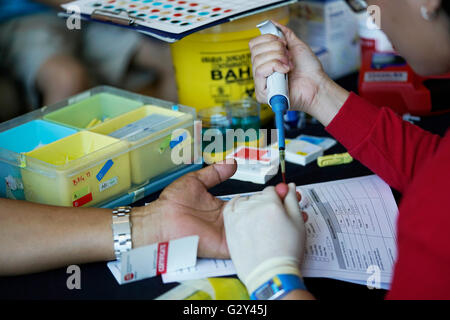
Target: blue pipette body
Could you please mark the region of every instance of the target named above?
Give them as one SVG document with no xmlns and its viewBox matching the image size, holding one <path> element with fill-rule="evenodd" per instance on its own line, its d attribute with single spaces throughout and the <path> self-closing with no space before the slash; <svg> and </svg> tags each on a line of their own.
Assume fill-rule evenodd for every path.
<svg viewBox="0 0 450 320">
<path fill-rule="evenodd" d="M 276 126 L 278 133 L 278 142 L 279 148 L 285 148 L 285 140 L 284 125 L 284 121 L 283 117 L 289 106 L 288 101 L 285 96 L 280 95 L 276 95 L 271 98 L 270 103 L 272 107 L 273 112 L 275 113 L 275 120 Z"/>
<path fill-rule="evenodd" d="M 283 182 L 286 182 L 285 173 L 285 145 L 284 122 L 284 114 L 289 108 L 288 75 L 277 72 L 275 72 L 267 78 L 267 90 L 268 102 L 275 114 L 276 127 L 278 132 L 278 136 L 279 152 L 281 171 Z M 275 25 L 270 21 L 268 20 L 261 23 L 257 26 L 260 30 L 262 34 L 272 34 L 281 38 L 284 38 L 283 32 Z"/>
</svg>

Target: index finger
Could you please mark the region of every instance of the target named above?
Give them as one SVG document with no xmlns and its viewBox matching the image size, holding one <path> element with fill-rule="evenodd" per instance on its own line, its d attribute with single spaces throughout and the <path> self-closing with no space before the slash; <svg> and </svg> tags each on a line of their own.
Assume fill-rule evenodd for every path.
<svg viewBox="0 0 450 320">
<path fill-rule="evenodd" d="M 283 202 L 286 196 L 289 190 L 288 185 L 284 183 L 279 183 L 275 188 L 277 192 L 278 195 Z"/>
<path fill-rule="evenodd" d="M 285 198 L 289 191 L 289 188 L 287 184 L 283 183 L 279 183 L 275 188 L 276 191 L 281 200 L 284 201 Z M 300 192 L 296 191 L 296 194 L 298 202 L 300 202 L 302 198 Z"/>
</svg>

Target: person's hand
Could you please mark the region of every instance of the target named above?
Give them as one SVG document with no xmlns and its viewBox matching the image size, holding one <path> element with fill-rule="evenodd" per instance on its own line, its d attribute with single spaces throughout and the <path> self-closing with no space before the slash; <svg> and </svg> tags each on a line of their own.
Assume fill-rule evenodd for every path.
<svg viewBox="0 0 450 320">
<path fill-rule="evenodd" d="M 256 38 L 252 39 L 249 43 L 251 54 L 256 97 L 259 102 L 263 103 L 267 103 L 267 95 L 266 78 L 276 72 L 284 74 L 289 73 L 289 83 L 290 101 L 292 109 L 305 112 L 315 117 L 325 125 L 329 124 L 348 97 L 348 92 L 341 88 L 328 77 L 324 71 L 320 62 L 308 45 L 303 42 L 296 36 L 292 30 L 280 24 L 273 22 L 276 25 L 284 32 L 285 40 L 270 34 L 262 35 Z"/>
<path fill-rule="evenodd" d="M 289 191 L 282 202 L 280 191 L 272 187 L 268 187 L 261 193 L 248 197 L 238 197 L 231 200 L 224 209 L 224 219 L 227 242 L 231 257 L 236 268 L 238 276 L 246 286 L 250 293 L 254 292 L 259 286 L 278 274 L 291 274 L 300 275 L 299 266 L 301 265 L 305 248 L 306 237 L 304 220 L 299 207 L 299 203 L 294 184 L 289 184 Z"/>
<path fill-rule="evenodd" d="M 266 78 L 275 72 L 284 73 L 289 73 L 290 100 L 292 108 L 301 111 L 309 111 L 316 97 L 322 82 L 327 78 L 323 70 L 321 63 L 309 47 L 299 39 L 296 36 L 293 31 L 286 27 L 274 22 L 284 33 L 285 39 L 269 34 L 262 35 L 251 40 L 249 44 L 252 59 L 256 96 L 259 102 L 263 103 L 267 103 L 267 97 Z"/>
<path fill-rule="evenodd" d="M 198 253 L 200 257 L 223 258 L 229 258 L 228 250 L 226 241 L 222 215 L 225 202 L 208 193 L 208 189 L 230 178 L 236 170 L 236 164 L 215 164 L 194 172 L 190 173 L 180 178 L 167 187 L 161 194 L 159 199 L 142 208 L 133 209 L 132 219 L 133 225 L 133 238 L 135 237 L 134 229 L 136 225 L 136 239 L 133 240 L 133 244 L 136 240 L 137 246 L 158 242 L 167 241 L 191 235 L 200 235 Z"/>
</svg>

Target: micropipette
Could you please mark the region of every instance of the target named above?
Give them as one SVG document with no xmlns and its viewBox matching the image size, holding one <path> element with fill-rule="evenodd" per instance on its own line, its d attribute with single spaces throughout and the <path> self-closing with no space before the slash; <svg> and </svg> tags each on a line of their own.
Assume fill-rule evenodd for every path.
<svg viewBox="0 0 450 320">
<path fill-rule="evenodd" d="M 268 102 L 275 114 L 276 127 L 278 131 L 278 140 L 280 163 L 283 182 L 286 183 L 285 172 L 285 145 L 284 122 L 283 117 L 285 113 L 289 108 L 290 104 L 289 100 L 288 83 L 288 75 L 275 72 L 267 78 L 267 88 Z M 262 34 L 272 34 L 284 39 L 282 31 L 269 20 L 267 20 L 257 25 L 257 26 Z"/>
</svg>

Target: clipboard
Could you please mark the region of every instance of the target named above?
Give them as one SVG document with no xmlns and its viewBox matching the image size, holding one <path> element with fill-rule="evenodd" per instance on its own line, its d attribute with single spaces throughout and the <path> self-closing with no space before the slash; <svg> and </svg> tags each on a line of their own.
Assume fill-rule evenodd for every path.
<svg viewBox="0 0 450 320">
<path fill-rule="evenodd" d="M 64 4 L 61 7 L 67 11 L 61 12 L 57 15 L 65 19 L 71 17 L 74 12 L 79 12 L 73 10 L 74 6 L 80 9 L 80 16 L 82 20 L 99 22 L 118 26 L 139 32 L 145 35 L 153 37 L 166 42 L 173 43 L 191 34 L 214 26 L 233 21 L 253 15 L 285 6 L 296 2 L 299 0 L 251 0 L 241 5 L 241 9 L 234 13 L 230 12 L 214 18 L 205 18 L 204 21 L 192 23 L 185 26 L 181 25 L 178 32 L 176 26 L 171 26 L 169 23 L 167 28 L 161 22 L 162 18 L 152 21 L 148 18 L 149 16 L 142 17 L 143 13 L 132 13 L 136 10 L 128 10 L 97 8 L 93 8 L 89 9 L 88 6 L 97 2 L 90 0 L 79 0 Z M 237 1 L 227 1 L 215 1 L 215 5 L 219 5 L 223 4 L 224 8 Z M 178 3 L 186 3 L 189 1 L 178 1 Z M 106 1 L 97 1 L 105 5 Z"/>
</svg>

